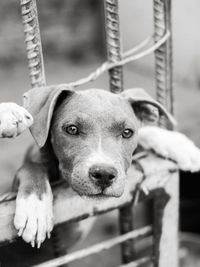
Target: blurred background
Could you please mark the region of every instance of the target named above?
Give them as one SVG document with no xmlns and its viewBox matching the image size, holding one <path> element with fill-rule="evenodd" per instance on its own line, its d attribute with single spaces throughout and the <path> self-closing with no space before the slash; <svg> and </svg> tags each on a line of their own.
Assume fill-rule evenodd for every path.
<svg viewBox="0 0 200 267">
<path fill-rule="evenodd" d="M 47 80 L 47 84 L 56 83 L 64 83 L 74 81 L 87 75 L 106 60 L 106 53 L 104 23 L 103 0 L 43 0 L 38 2 L 38 8 L 40 23 Z M 200 147 L 200 37 L 199 32 L 200 18 L 199 14 L 200 4 L 199 0 L 177 0 L 172 2 L 173 6 L 173 33 L 175 92 L 175 112 L 180 130 L 192 139 Z M 18 2 L 14 0 L 0 0 L 0 102 L 13 101 L 22 104 L 22 94 L 30 88 L 24 41 L 23 28 L 20 16 L 20 7 Z M 140 0 L 122 0 L 120 4 L 120 17 L 123 46 L 123 50 L 127 50 L 138 44 L 153 33 L 153 10 L 152 1 Z M 193 232 L 197 238 L 196 234 L 200 232 L 200 201 L 199 184 L 200 174 L 181 173 L 181 185 L 180 189 L 181 197 L 181 230 Z M 4 192 L 10 189 L 15 172 L 22 162 L 26 149 L 33 140 L 28 130 L 26 133 L 14 140 L 0 140 L 0 170 L 1 174 L 0 183 L 0 192 Z M 128 64 L 124 69 L 125 88 L 136 87 L 142 87 L 155 96 L 154 67 L 154 57 L 151 55 L 138 61 Z M 48 257 L 49 250 L 44 246 L 43 251 L 39 252 L 27 247 L 25 265 L 20 261 L 25 254 L 24 250 L 18 252 L 20 246 L 15 244 L 12 248 L 12 258 L 9 250 L 0 250 L 0 261 L 5 266 L 30 266 L 30 256 L 35 259 Z M 82 246 L 97 242 L 112 235 L 117 233 L 117 223 L 113 224 L 115 214 L 98 219 L 93 233 Z M 119 260 L 118 250 L 113 250 L 112 257 L 96 256 L 96 266 L 116 266 Z M 96 81 L 78 89 L 90 87 L 109 88 L 107 73 Z M 199 249 L 190 244 L 193 257 L 193 264 L 185 263 L 181 266 L 200 266 L 198 258 Z M 93 266 L 91 261 L 82 262 L 80 266 Z M 138 208 L 137 214 L 142 213 L 142 209 Z M 188 256 L 188 250 L 183 252 Z"/>
</svg>

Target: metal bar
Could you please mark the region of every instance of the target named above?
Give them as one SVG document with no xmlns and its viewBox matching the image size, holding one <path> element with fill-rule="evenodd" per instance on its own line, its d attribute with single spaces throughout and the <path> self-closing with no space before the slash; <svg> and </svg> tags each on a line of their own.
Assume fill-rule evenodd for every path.
<svg viewBox="0 0 200 267">
<path fill-rule="evenodd" d="M 156 50 L 155 55 L 156 86 L 157 100 L 162 104 L 173 114 L 174 112 L 174 108 L 173 85 L 173 71 L 172 48 L 172 36 L 171 13 L 171 0 L 154 0 L 154 37 L 156 42 L 162 38 L 164 34 L 168 31 L 170 32 L 170 36 L 166 42 L 158 49 Z"/>
<path fill-rule="evenodd" d="M 107 250 L 121 243 L 126 241 L 128 239 L 137 239 L 151 234 L 152 232 L 152 227 L 150 226 L 146 226 L 146 227 L 133 231 L 130 232 L 120 236 L 115 237 L 111 239 L 97 244 L 92 246 L 85 249 L 80 250 L 64 256 L 62 256 L 56 259 L 54 259 L 38 265 L 33 266 L 35 267 L 55 267 L 83 258 L 93 254 L 96 254 L 102 251 Z"/>
<path fill-rule="evenodd" d="M 149 256 L 145 257 L 144 257 L 137 260 L 131 262 L 127 264 L 121 265 L 118 267 L 136 267 L 143 266 L 145 263 L 145 267 L 147 263 L 149 267 L 151 262 L 152 263 L 154 259 L 151 257 L 147 257 Z"/>
<path fill-rule="evenodd" d="M 107 43 L 107 57 L 109 62 L 116 62 L 120 60 L 121 58 L 121 50 L 120 29 L 119 17 L 118 8 L 118 0 L 104 0 L 105 14 L 106 39 Z M 115 67 L 109 71 L 110 77 L 110 91 L 114 93 L 119 93 L 119 92 L 123 91 L 123 76 L 122 67 Z"/>
<path fill-rule="evenodd" d="M 128 232 L 133 230 L 133 218 L 132 207 L 132 203 L 124 207 L 119 210 L 119 222 L 120 234 L 124 234 Z M 127 240 L 127 241 L 121 244 L 121 248 L 122 256 L 121 254 L 122 259 L 122 263 L 128 263 L 132 261 L 134 256 L 134 245 L 132 240 Z"/>
<path fill-rule="evenodd" d="M 118 0 L 104 0 L 105 12 L 105 23 L 106 29 L 107 51 L 107 57 L 109 62 L 118 62 L 121 58 L 121 49 L 120 30 L 119 15 L 119 11 Z M 133 230 L 132 213 L 131 205 L 119 209 L 119 218 L 120 230 L 121 234 L 123 234 Z M 123 72 L 122 67 L 115 67 L 109 71 L 110 77 L 110 91 L 114 93 L 118 93 L 123 91 Z M 122 244 L 121 248 L 122 252 L 122 262 L 127 263 L 131 261 L 133 257 L 133 244 L 132 240 L 128 240 Z"/>
<path fill-rule="evenodd" d="M 24 27 L 25 40 L 27 55 L 29 71 L 30 80 L 32 88 L 40 86 L 46 86 L 45 72 L 43 58 L 42 47 L 40 33 L 38 18 L 36 2 L 36 0 L 20 0 L 21 10 L 22 20 Z"/>
<path fill-rule="evenodd" d="M 178 185 L 179 181 L 178 173 L 174 173 L 168 183 L 166 191 L 155 197 L 154 204 L 154 238 L 155 240 L 154 244 L 155 266 L 164 267 L 170 266 L 174 267 L 178 267 L 178 195 L 179 189 Z M 172 41 L 171 9 L 171 0 L 154 0 L 154 19 L 155 41 L 158 41 L 168 30 L 170 33 L 170 37 L 155 53 L 156 77 L 157 100 L 161 103 L 173 114 L 174 112 L 173 79 Z M 161 122 L 162 126 L 166 126 L 166 122 Z"/>
</svg>

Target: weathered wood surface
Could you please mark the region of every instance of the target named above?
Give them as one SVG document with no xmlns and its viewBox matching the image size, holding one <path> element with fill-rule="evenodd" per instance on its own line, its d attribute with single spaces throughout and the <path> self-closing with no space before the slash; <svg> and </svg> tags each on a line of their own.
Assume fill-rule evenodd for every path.
<svg viewBox="0 0 200 267">
<path fill-rule="evenodd" d="M 53 189 L 54 197 L 54 212 L 55 224 L 70 221 L 75 221 L 79 220 L 100 214 L 123 206 L 129 203 L 133 200 L 133 194 L 136 190 L 136 187 L 140 184 L 143 179 L 143 173 L 137 169 L 135 165 L 132 165 L 129 172 L 126 186 L 125 191 L 122 197 L 118 198 L 110 198 L 103 202 L 93 201 L 89 199 L 82 198 L 70 189 L 65 188 L 63 185 Z M 3 243 L 7 241 L 11 241 L 17 237 L 17 233 L 15 229 L 13 224 L 13 220 L 15 209 L 15 201 L 8 201 L 6 202 L 0 203 L 0 243 Z M 162 179 L 168 180 L 171 176 L 171 172 L 177 167 L 173 162 L 161 159 L 156 157 L 150 154 L 147 158 L 143 159 L 143 165 L 147 165 L 149 170 L 150 174 L 149 178 L 147 173 L 146 181 L 150 178 L 150 184 L 152 179 L 152 173 L 155 178 L 153 181 L 158 177 L 162 176 Z M 161 185 L 156 182 L 152 184 L 151 191 L 153 191 Z"/>
<path fill-rule="evenodd" d="M 178 243 L 179 213 L 179 173 L 173 173 L 165 188 L 165 192 L 161 192 L 156 194 L 154 198 L 154 249 L 155 263 L 155 267 L 175 267 L 179 266 Z"/>
<path fill-rule="evenodd" d="M 160 178 L 158 175 L 152 175 L 153 157 L 149 157 L 148 163 L 147 165 L 146 159 L 141 159 L 140 164 L 144 171 L 146 178 L 145 183 L 147 183 L 147 187 L 153 190 L 153 186 L 154 188 L 156 182 L 157 189 L 154 193 L 154 233 L 154 247 L 155 267 L 167 267 L 169 266 L 174 267 L 178 267 L 178 242 L 179 208 L 179 173 L 174 169 L 169 170 L 171 173 L 170 178 L 160 173 L 161 174 Z M 154 173 L 156 170 L 154 167 Z M 159 173 L 158 169 L 156 173 Z"/>
</svg>

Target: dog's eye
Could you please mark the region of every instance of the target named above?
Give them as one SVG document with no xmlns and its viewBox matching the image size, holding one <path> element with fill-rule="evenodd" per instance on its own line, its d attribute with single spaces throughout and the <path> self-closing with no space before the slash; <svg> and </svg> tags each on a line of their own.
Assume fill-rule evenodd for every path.
<svg viewBox="0 0 200 267">
<path fill-rule="evenodd" d="M 132 137 L 134 132 L 130 129 L 125 129 L 122 134 L 122 137 L 127 139 Z"/>
<path fill-rule="evenodd" d="M 71 126 L 65 126 L 64 129 L 65 132 L 71 135 L 78 135 L 79 133 L 77 126 L 73 125 L 69 125 Z"/>
</svg>

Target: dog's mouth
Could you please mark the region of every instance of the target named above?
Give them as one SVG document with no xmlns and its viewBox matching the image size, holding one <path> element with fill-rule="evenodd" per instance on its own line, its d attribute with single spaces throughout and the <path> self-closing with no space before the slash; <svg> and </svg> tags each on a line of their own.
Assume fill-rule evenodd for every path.
<svg viewBox="0 0 200 267">
<path fill-rule="evenodd" d="M 95 194 L 91 194 L 83 196 L 81 196 L 85 198 L 84 199 L 88 200 L 92 201 L 90 200 L 97 202 L 97 203 L 108 200 L 110 198 L 114 196 L 107 195 L 102 192 L 102 193 Z"/>
<path fill-rule="evenodd" d="M 97 199 L 101 200 L 113 198 L 118 198 L 122 196 L 124 190 L 124 186 L 125 182 L 123 181 L 126 179 L 120 179 L 110 184 L 111 185 L 105 184 L 101 184 L 100 186 L 94 183 L 92 183 L 89 179 L 89 181 L 82 179 L 84 181 L 80 183 L 81 178 L 77 181 L 74 179 L 72 179 L 72 183 L 70 184 L 73 190 L 79 195 L 84 198 L 91 199 Z"/>
<path fill-rule="evenodd" d="M 121 193 L 120 195 L 116 194 L 113 193 L 115 192 L 110 193 L 112 192 L 107 193 L 109 192 L 106 192 L 106 190 L 102 190 L 101 192 L 93 194 L 91 193 L 85 195 L 84 197 L 88 198 L 86 199 L 101 200 L 106 200 L 110 198 L 117 198 L 121 196 Z"/>
<path fill-rule="evenodd" d="M 111 197 L 111 196 L 106 194 L 103 192 L 96 194 L 88 195 L 89 198 L 96 198 L 101 199 L 106 198 L 107 199 Z"/>
</svg>

